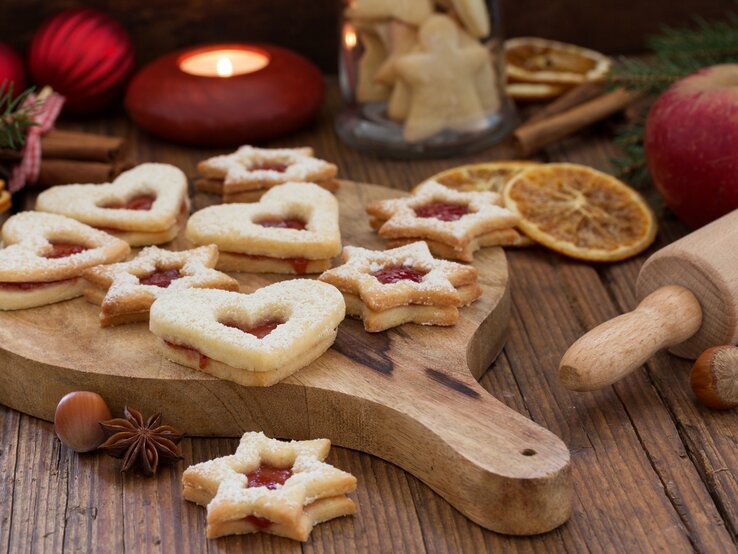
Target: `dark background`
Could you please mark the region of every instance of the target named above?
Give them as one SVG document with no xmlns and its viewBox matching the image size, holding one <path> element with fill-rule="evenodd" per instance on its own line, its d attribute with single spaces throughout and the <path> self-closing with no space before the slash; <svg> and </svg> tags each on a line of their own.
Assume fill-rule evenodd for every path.
<svg viewBox="0 0 738 554">
<path fill-rule="evenodd" d="M 146 62 L 164 53 L 189 45 L 219 41 L 258 41 L 269 42 L 297 50 L 317 62 L 324 71 L 334 72 L 336 68 L 338 19 L 341 6 L 340 0 L 112 0 L 88 1 L 62 0 L 0 0 L 0 39 L 23 51 L 41 22 L 62 9 L 83 6 L 104 10 L 123 23 L 132 35 L 140 62 Z M 657 31 L 661 25 L 685 25 L 696 14 L 711 20 L 719 18 L 729 11 L 738 11 L 738 1 L 726 0 L 501 0 L 502 22 L 505 36 L 539 36 L 572 42 L 608 53 L 633 53 L 644 49 L 644 37 Z"/>
</svg>

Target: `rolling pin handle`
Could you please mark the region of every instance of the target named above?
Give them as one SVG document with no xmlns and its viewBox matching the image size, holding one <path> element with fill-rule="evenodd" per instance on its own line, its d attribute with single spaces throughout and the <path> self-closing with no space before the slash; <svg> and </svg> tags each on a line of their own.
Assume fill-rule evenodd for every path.
<svg viewBox="0 0 738 554">
<path fill-rule="evenodd" d="M 593 391 L 614 383 L 642 365 L 659 350 L 680 344 L 695 334 L 702 324 L 702 311 L 699 302 L 688 289 L 675 285 L 669 285 L 658 289 L 645 298 L 634 311 L 619 316 L 596 327 L 578 339 L 564 354 L 559 367 L 559 379 L 565 387 L 574 391 Z"/>
</svg>

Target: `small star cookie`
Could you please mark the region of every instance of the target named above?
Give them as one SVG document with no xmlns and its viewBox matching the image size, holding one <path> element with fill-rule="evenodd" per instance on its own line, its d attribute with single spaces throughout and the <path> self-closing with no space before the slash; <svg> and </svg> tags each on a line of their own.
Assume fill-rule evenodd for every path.
<svg viewBox="0 0 738 554">
<path fill-rule="evenodd" d="M 344 264 L 323 273 L 319 279 L 335 286 L 343 293 L 346 306 L 347 314 L 362 319 L 366 330 L 370 332 L 377 332 L 409 322 L 425 325 L 455 325 L 459 316 L 458 307 L 469 305 L 481 295 L 482 291 L 477 282 L 477 270 L 473 267 L 434 258 L 424 242 L 416 242 L 405 246 L 383 251 L 374 251 L 358 247 L 346 246 L 342 256 Z"/>
<path fill-rule="evenodd" d="M 154 246 L 145 248 L 131 261 L 107 265 L 102 265 L 85 270 L 83 276 L 89 284 L 85 291 L 85 299 L 101 306 L 100 325 L 104 327 L 148 320 L 150 306 L 162 294 L 169 291 L 191 288 L 209 288 L 236 291 L 240 290 L 238 281 L 229 276 L 214 269 L 218 259 L 218 247 L 212 244 L 185 251 L 170 251 L 161 249 Z"/>
<path fill-rule="evenodd" d="M 231 154 L 218 156 L 202 161 L 198 164 L 198 172 L 204 177 L 196 182 L 197 189 L 206 192 L 222 193 L 224 202 L 245 202 L 256 201 L 267 189 L 289 182 L 309 182 L 317 184 L 333 192 L 339 187 L 335 178 L 338 168 L 333 164 L 314 157 L 312 148 L 274 149 L 258 148 L 246 145 Z"/>
<path fill-rule="evenodd" d="M 182 479 L 184 499 L 207 507 L 207 537 L 213 538 L 229 535 L 263 532 L 305 542 L 315 525 L 339 517 L 356 513 L 356 505 L 345 495 L 356 490 L 356 477 L 324 462 L 330 449 L 330 441 L 326 439 L 286 442 L 268 438 L 263 433 L 247 432 L 242 437 L 235 454 L 218 458 L 191 466 L 184 471 Z"/>
<path fill-rule="evenodd" d="M 481 44 L 471 44 L 463 48 L 460 46 L 459 29 L 452 19 L 444 15 L 434 15 L 426 20 L 420 28 L 418 36 L 422 51 L 401 56 L 394 63 L 396 74 L 407 83 L 411 90 L 411 102 L 404 128 L 404 138 L 409 142 L 419 142 L 427 139 L 446 129 L 461 131 L 478 130 L 486 125 L 485 113 L 476 89 L 474 79 L 483 64 L 489 63 L 489 53 Z"/>
<path fill-rule="evenodd" d="M 367 206 L 366 211 L 373 218 L 369 223 L 379 231 L 380 236 L 396 241 L 425 240 L 434 254 L 463 261 L 473 261 L 473 252 L 484 246 L 516 244 L 521 237 L 514 227 L 519 221 L 519 216 L 500 206 L 501 199 L 499 194 L 492 192 L 463 192 L 450 189 L 434 181 L 428 181 L 415 188 L 411 196 L 373 202 Z"/>
<path fill-rule="evenodd" d="M 55 214 L 26 211 L 10 217 L 2 228 L 2 238 L 5 248 L 0 249 L 0 310 L 12 310 L 36 307 L 77 297 L 82 295 L 85 284 L 81 276 L 85 268 L 121 260 L 128 255 L 130 248 L 126 242 L 70 218 Z"/>
</svg>

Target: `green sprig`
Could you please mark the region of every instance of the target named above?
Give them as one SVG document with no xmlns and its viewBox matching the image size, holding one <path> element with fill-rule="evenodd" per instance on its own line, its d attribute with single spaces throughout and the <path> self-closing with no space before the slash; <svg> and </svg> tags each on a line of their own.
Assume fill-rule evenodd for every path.
<svg viewBox="0 0 738 554">
<path fill-rule="evenodd" d="M 27 99 L 35 90 L 31 87 L 14 97 L 13 82 L 4 81 L 0 86 L 0 149 L 19 150 L 23 146 L 28 128 L 37 124 L 33 118 L 36 106 L 26 106 Z"/>
</svg>

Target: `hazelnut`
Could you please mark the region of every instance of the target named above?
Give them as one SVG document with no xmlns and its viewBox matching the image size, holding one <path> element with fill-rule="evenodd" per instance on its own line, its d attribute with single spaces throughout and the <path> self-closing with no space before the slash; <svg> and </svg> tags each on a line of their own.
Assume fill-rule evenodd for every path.
<svg viewBox="0 0 738 554">
<path fill-rule="evenodd" d="M 711 347 L 703 352 L 696 361 L 691 372 L 690 379 L 692 388 L 699 402 L 708 407 L 721 410 L 728 409 L 738 406 L 738 347 L 729 345 Z"/>
<path fill-rule="evenodd" d="M 55 412 L 54 423 L 56 434 L 64 445 L 78 452 L 86 452 L 96 449 L 103 441 L 105 437 L 99 422 L 111 419 L 111 413 L 103 398 L 97 393 L 85 391 L 76 391 L 69 393 L 62 398 L 58 404 Z"/>
</svg>

